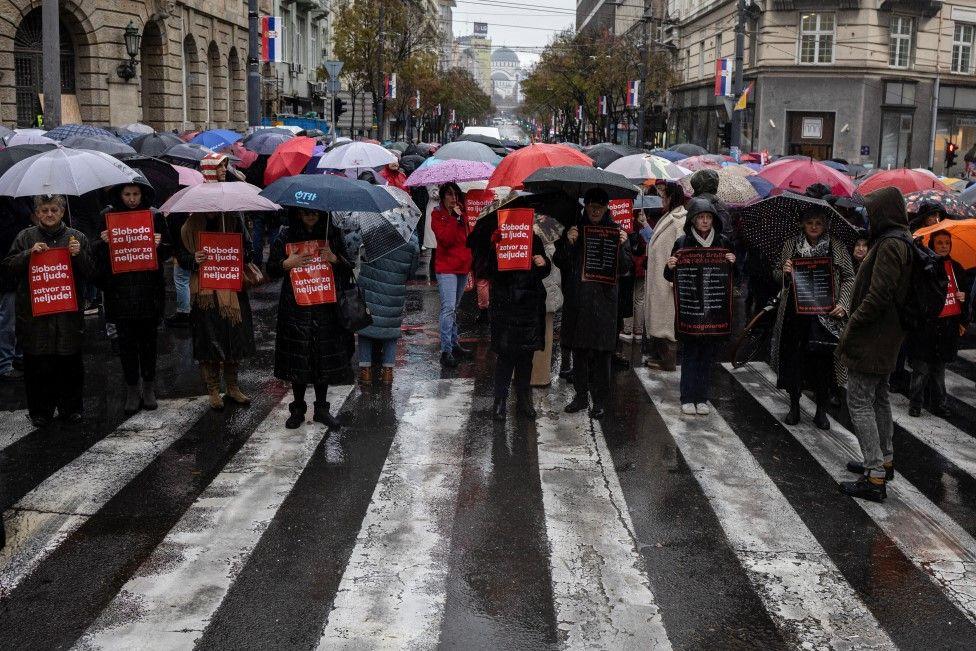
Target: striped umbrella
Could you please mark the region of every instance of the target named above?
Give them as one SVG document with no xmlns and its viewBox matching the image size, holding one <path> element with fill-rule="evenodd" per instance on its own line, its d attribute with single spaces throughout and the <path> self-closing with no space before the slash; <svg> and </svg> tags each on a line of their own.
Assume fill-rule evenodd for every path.
<svg viewBox="0 0 976 651">
<path fill-rule="evenodd" d="M 642 181 L 650 179 L 663 180 L 678 180 L 690 174 L 689 170 L 662 157 L 649 154 L 634 154 L 617 159 L 606 167 L 606 171 L 617 173 L 635 181 Z"/>
</svg>

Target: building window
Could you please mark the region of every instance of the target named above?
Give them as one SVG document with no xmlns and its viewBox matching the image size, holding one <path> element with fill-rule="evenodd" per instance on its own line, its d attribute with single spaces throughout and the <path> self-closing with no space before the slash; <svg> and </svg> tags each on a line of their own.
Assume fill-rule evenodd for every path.
<svg viewBox="0 0 976 651">
<path fill-rule="evenodd" d="M 885 169 L 904 167 L 909 167 L 911 152 L 911 136 L 913 121 L 913 114 L 904 112 L 886 112 L 882 115 L 882 131 L 879 161 L 879 167 Z"/>
<path fill-rule="evenodd" d="M 799 59 L 802 64 L 829 64 L 833 62 L 834 29 L 835 25 L 833 13 L 803 13 L 800 20 L 800 42 L 799 46 L 800 52 Z"/>
<path fill-rule="evenodd" d="M 687 47 L 685 56 L 686 68 L 686 79 L 690 80 L 691 60 L 691 49 Z"/>
<path fill-rule="evenodd" d="M 974 33 L 974 25 L 966 24 L 956 24 L 954 32 L 951 68 L 951 72 L 968 74 L 971 70 L 973 41 Z"/>
<path fill-rule="evenodd" d="M 885 85 L 884 105 L 915 106 L 916 83 L 888 82 Z"/>
<path fill-rule="evenodd" d="M 890 24 L 889 65 L 895 68 L 909 68 L 910 61 L 914 24 L 913 19 L 905 16 L 892 16 Z"/>
<path fill-rule="evenodd" d="M 704 61 L 705 41 L 701 41 L 699 45 L 698 70 L 698 78 L 704 78 Z"/>
<path fill-rule="evenodd" d="M 718 33 L 715 38 L 715 59 L 718 60 L 722 58 L 722 53 L 723 37 L 721 33 Z"/>
</svg>

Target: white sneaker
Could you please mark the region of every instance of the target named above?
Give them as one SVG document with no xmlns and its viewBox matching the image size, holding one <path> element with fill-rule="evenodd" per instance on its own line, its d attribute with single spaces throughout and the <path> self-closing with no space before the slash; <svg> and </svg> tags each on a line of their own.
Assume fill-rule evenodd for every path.
<svg viewBox="0 0 976 651">
<path fill-rule="evenodd" d="M 696 415 L 696 408 L 694 404 L 690 403 L 686 403 L 681 405 L 681 410 L 684 415 Z"/>
<path fill-rule="evenodd" d="M 710 406 L 706 403 L 697 403 L 695 406 L 695 410 L 698 415 L 708 415 L 710 412 Z"/>
</svg>

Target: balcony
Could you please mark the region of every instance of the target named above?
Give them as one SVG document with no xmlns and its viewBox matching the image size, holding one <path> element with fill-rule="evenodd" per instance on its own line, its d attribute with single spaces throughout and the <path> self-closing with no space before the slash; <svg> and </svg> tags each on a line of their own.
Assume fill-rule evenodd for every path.
<svg viewBox="0 0 976 651">
<path fill-rule="evenodd" d="M 879 10 L 882 11 L 911 13 L 925 17 L 933 17 L 937 15 L 942 8 L 943 4 L 942 0 L 882 0 Z"/>
<path fill-rule="evenodd" d="M 861 9 L 865 3 L 860 0 L 772 0 L 771 7 L 773 11 L 824 10 L 854 10 Z"/>
</svg>

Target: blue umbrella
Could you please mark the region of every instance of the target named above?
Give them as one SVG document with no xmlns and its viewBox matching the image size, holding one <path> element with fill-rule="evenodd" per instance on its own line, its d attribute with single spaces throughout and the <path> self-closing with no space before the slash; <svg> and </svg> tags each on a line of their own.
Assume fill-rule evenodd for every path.
<svg viewBox="0 0 976 651">
<path fill-rule="evenodd" d="M 47 132 L 45 136 L 53 140 L 60 141 L 64 140 L 72 136 L 98 136 L 112 138 L 117 137 L 107 130 L 88 125 L 78 124 L 67 124 L 55 128 Z"/>
<path fill-rule="evenodd" d="M 328 174 L 311 175 L 302 174 L 280 179 L 272 183 L 261 192 L 262 196 L 280 205 L 330 212 L 340 211 L 349 212 L 355 211 L 379 213 L 396 208 L 399 204 L 392 196 L 381 187 L 366 182 Z"/>
<path fill-rule="evenodd" d="M 820 162 L 824 163 L 823 164 L 845 174 L 849 174 L 849 169 L 847 165 L 836 161 L 830 160 L 825 160 Z"/>
<path fill-rule="evenodd" d="M 265 132 L 257 132 L 247 139 L 244 145 L 249 150 L 262 155 L 272 155 L 278 146 L 294 137 L 292 134 L 276 132 L 267 133 Z"/>
<path fill-rule="evenodd" d="M 202 132 L 194 137 L 190 142 L 194 144 L 199 144 L 209 148 L 215 151 L 228 146 L 242 139 L 242 135 L 230 130 L 222 129 L 215 129 Z"/>
<path fill-rule="evenodd" d="M 651 152 L 651 154 L 664 158 L 672 162 L 676 162 L 689 157 L 682 153 L 675 151 L 660 149 L 656 149 Z"/>
<path fill-rule="evenodd" d="M 773 184 L 758 175 L 745 176 L 746 179 L 755 189 L 761 198 L 765 198 L 768 197 L 774 188 Z"/>
</svg>

